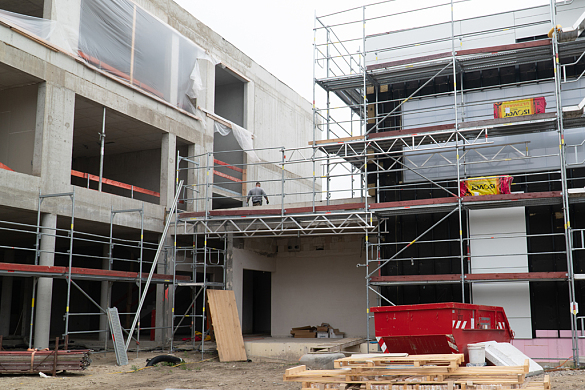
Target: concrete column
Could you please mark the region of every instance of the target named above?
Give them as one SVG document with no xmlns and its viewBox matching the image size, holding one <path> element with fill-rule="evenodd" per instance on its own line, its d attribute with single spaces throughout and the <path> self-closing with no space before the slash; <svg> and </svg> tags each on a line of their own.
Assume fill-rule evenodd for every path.
<svg viewBox="0 0 585 390">
<path fill-rule="evenodd" d="M 106 310 L 110 306 L 110 281 L 101 281 L 100 302 L 100 306 Z M 102 270 L 109 270 L 109 244 L 103 244 L 102 261 Z M 107 330 L 108 326 L 108 320 L 106 315 L 100 315 L 100 330 Z M 100 332 L 99 335 L 99 341 L 105 341 L 108 337 L 108 332 Z"/>
<path fill-rule="evenodd" d="M 39 278 L 37 284 L 34 335 L 34 348 L 40 349 L 47 348 L 49 344 L 52 300 L 52 294 L 53 282 L 52 278 Z M 40 247 L 41 252 L 40 256 L 39 265 L 54 266 L 54 257 L 56 237 L 57 217 L 55 214 L 44 214 L 41 219 L 41 226 L 42 224 Z"/>
<path fill-rule="evenodd" d="M 160 186 L 160 204 L 166 207 L 170 207 L 174 197 L 175 191 L 175 178 L 176 168 L 175 164 L 176 150 L 176 135 L 170 133 L 166 133 L 162 135 L 161 152 L 161 163 Z"/>
<path fill-rule="evenodd" d="M 2 286 L 0 302 L 0 335 L 5 337 L 9 335 L 10 330 L 11 308 L 12 295 L 13 279 L 11 276 L 4 276 L 2 279 Z"/>
<path fill-rule="evenodd" d="M 197 104 L 210 112 L 215 112 L 215 66 L 211 61 L 205 60 L 197 60 L 201 74 L 201 78 L 205 89 L 197 100 Z M 210 152 L 214 151 L 214 120 L 206 116 L 202 119 L 205 123 L 205 127 L 202 139 L 201 145 L 199 145 L 200 151 L 198 154 Z M 201 192 L 201 197 L 204 198 L 206 193 L 205 182 L 213 183 L 214 175 L 210 174 L 206 180 L 206 170 L 202 168 L 201 184 L 200 188 Z M 210 211 L 213 186 L 210 186 L 208 196 L 209 201 L 208 208 Z M 198 211 L 205 211 L 205 201 L 203 198 Z M 203 156 L 201 163 L 204 168 L 207 163 L 207 158 Z M 213 161 L 211 158 L 210 165 L 213 166 Z"/>
<path fill-rule="evenodd" d="M 79 37 L 80 16 L 81 4 L 80 0 L 44 0 L 43 18 L 53 20 L 59 22 L 59 34 L 54 34 L 51 38 L 51 42 L 64 49 L 75 52 L 78 45 Z"/>
<path fill-rule="evenodd" d="M 170 80 L 170 103 L 175 106 L 177 106 L 179 100 L 178 95 L 179 66 L 180 48 L 179 49 L 180 38 L 178 34 L 173 33 L 171 40 L 170 67 L 171 65 Z"/>
<path fill-rule="evenodd" d="M 43 193 L 70 192 L 73 131 L 73 127 L 75 104 L 75 93 L 70 90 L 55 86 L 48 81 L 39 86 L 38 94 L 37 113 L 33 162 L 33 174 L 41 176 Z"/>
<path fill-rule="evenodd" d="M 200 59 L 198 62 L 198 66 L 200 71 L 200 75 L 203 85 L 204 89 L 201 93 L 197 100 L 197 105 L 211 112 L 214 112 L 215 86 L 215 65 L 211 61 Z"/>
<path fill-rule="evenodd" d="M 157 284 L 156 313 L 156 328 L 162 327 L 165 329 L 155 329 L 155 341 L 160 345 L 165 346 L 169 342 L 172 331 L 170 330 L 172 301 L 173 297 L 172 285 Z M 157 266 L 157 273 L 162 274 L 171 274 L 173 265 L 171 247 L 166 252 L 161 254 L 162 257 Z M 168 237 L 167 239 L 166 246 L 172 242 Z"/>
<path fill-rule="evenodd" d="M 189 168 L 190 168 L 187 172 L 187 183 L 190 189 L 187 193 L 187 198 L 196 198 L 200 197 L 200 192 L 202 188 L 199 184 L 200 184 L 198 178 L 203 176 L 201 171 L 195 164 L 188 163 Z M 199 204 L 200 201 L 198 199 L 194 199 L 187 204 L 187 211 L 194 211 L 202 209 Z M 198 154 L 196 144 L 190 144 L 188 147 L 188 156 L 192 157 Z"/>
<path fill-rule="evenodd" d="M 254 133 L 255 125 L 255 86 L 253 82 L 248 82 L 244 84 L 244 127 L 250 132 Z M 252 177 L 258 177 L 257 171 L 257 167 L 251 165 L 250 171 L 246 165 L 245 176 L 245 181 Z M 250 189 L 254 187 L 254 183 L 242 183 L 242 195 L 246 196 Z M 243 163 L 247 165 L 247 154 L 244 152 L 243 159 Z"/>
<path fill-rule="evenodd" d="M 226 243 L 225 266 L 225 290 L 233 290 L 233 257 L 234 239 L 232 233 L 228 233 L 226 237 L 227 242 Z"/>
</svg>

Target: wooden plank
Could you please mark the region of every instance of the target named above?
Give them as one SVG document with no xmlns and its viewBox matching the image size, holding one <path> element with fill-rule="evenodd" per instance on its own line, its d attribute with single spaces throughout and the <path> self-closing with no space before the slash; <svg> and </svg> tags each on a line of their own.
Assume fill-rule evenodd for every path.
<svg viewBox="0 0 585 390">
<path fill-rule="evenodd" d="M 228 290 L 207 290 L 207 294 L 212 322 L 216 338 L 219 357 L 221 362 L 236 361 L 246 361 L 247 359 L 237 308 L 234 291 Z"/>
<path fill-rule="evenodd" d="M 351 141 L 355 141 L 359 140 L 362 141 L 364 140 L 364 136 L 355 136 L 351 137 L 347 137 L 332 139 L 319 140 L 314 142 L 315 145 L 330 144 L 337 144 Z M 311 141 L 307 144 L 312 145 L 313 145 L 313 141 Z"/>
</svg>

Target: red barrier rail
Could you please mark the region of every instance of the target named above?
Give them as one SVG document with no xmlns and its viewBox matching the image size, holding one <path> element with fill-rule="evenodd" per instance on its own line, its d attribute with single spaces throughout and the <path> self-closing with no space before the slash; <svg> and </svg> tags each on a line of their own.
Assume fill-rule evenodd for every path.
<svg viewBox="0 0 585 390">
<path fill-rule="evenodd" d="M 4 169 L 10 171 L 15 171 L 13 170 L 4 164 L 2 163 L 0 163 L 0 169 Z"/>
<path fill-rule="evenodd" d="M 236 182 L 242 182 L 242 180 L 229 175 L 223 173 L 215 170 L 213 170 L 214 175 L 216 175 L 227 179 Z"/>
<path fill-rule="evenodd" d="M 222 161 L 215 159 L 214 158 L 214 163 L 221 165 L 238 172 L 243 173 L 244 171 L 243 169 L 232 165 Z"/>
<path fill-rule="evenodd" d="M 156 197 L 160 197 L 160 193 L 139 187 L 124 183 L 104 178 L 102 178 L 102 183 L 116 187 L 130 190 L 134 192 L 138 192 Z M 71 172 L 72 176 L 78 177 L 86 179 L 93 181 L 99 182 L 99 177 L 94 175 L 73 170 Z"/>
</svg>

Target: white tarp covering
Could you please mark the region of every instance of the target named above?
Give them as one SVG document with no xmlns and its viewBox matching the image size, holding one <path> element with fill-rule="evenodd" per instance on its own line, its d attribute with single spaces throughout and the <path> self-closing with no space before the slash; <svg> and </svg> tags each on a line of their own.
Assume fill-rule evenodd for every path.
<svg viewBox="0 0 585 390">
<path fill-rule="evenodd" d="M 88 63 L 172 104 L 194 114 L 197 106 L 194 101 L 204 89 L 197 60 L 202 59 L 217 62 L 200 47 L 171 27 L 129 0 L 82 0 L 73 7 L 66 8 L 68 15 L 55 21 L 28 16 L 0 10 L 0 20 L 57 46 L 65 51 L 82 59 Z"/>
<path fill-rule="evenodd" d="M 240 147 L 246 152 L 248 159 L 248 163 L 253 163 L 261 161 L 254 150 L 253 143 L 253 134 L 249 131 L 237 125 L 230 121 L 231 129 L 223 124 L 216 121 L 214 123 L 214 131 L 218 133 L 223 136 L 227 136 L 231 131 L 233 134 Z"/>
</svg>

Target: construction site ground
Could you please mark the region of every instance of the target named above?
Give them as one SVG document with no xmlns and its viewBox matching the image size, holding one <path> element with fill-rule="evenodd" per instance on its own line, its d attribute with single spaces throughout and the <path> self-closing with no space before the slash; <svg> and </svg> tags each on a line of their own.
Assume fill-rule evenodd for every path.
<svg viewBox="0 0 585 390">
<path fill-rule="evenodd" d="M 185 389 L 218 390 L 266 390 L 270 389 L 297 390 L 301 388 L 301 383 L 283 382 L 283 375 L 286 369 L 298 364 L 274 361 L 260 361 L 220 363 L 215 355 L 207 355 L 202 358 L 200 353 L 182 352 L 173 354 L 184 359 L 186 363 L 175 366 L 162 365 L 145 368 L 147 359 L 160 355 L 160 352 L 141 352 L 137 357 L 135 352 L 129 355 L 129 365 L 117 366 L 114 353 L 92 355 L 93 362 L 87 370 L 80 372 L 61 373 L 54 377 L 42 377 L 38 375 L 0 375 L 0 388 L 5 389 L 127 389 Z M 552 389 L 585 389 L 585 370 L 550 371 Z M 533 378 L 542 380 L 542 376 Z"/>
</svg>

